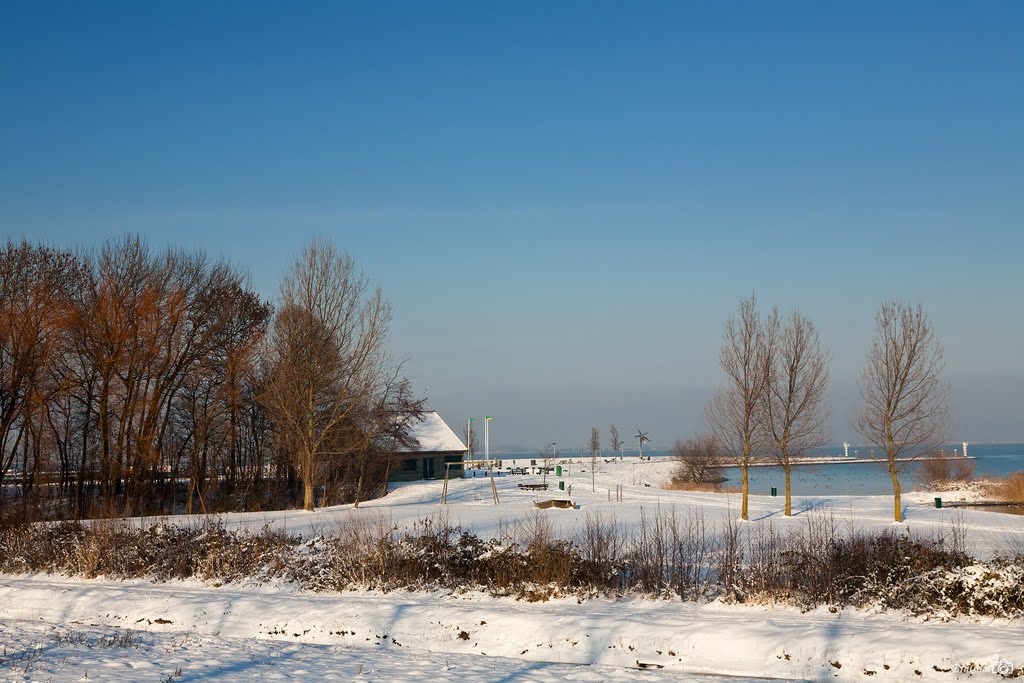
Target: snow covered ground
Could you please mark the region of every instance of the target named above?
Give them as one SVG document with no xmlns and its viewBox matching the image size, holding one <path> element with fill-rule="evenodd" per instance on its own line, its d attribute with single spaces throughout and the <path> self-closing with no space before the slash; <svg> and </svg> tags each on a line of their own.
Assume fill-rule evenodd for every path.
<svg viewBox="0 0 1024 683">
<path fill-rule="evenodd" d="M 662 490 L 675 464 L 668 458 L 639 461 L 635 459 L 618 462 L 600 461 L 593 492 L 588 460 L 567 462 L 566 491 L 558 491 L 558 477 L 548 474 L 549 491 L 522 491 L 517 484 L 542 482 L 541 475 L 496 477 L 500 504 L 492 503 L 489 480 L 480 472 L 478 477 L 450 481 L 447 506 L 439 506 L 441 482 L 414 482 L 400 485 L 386 497 L 364 503 L 357 511 L 351 505 L 319 509 L 312 513 L 298 510 L 222 515 L 221 519 L 228 528 L 248 527 L 257 530 L 265 525 L 305 535 L 325 533 L 356 520 L 376 520 L 383 517 L 389 525 L 404 529 L 444 511 L 450 522 L 485 537 L 494 537 L 535 512 L 534 501 L 569 497 L 577 508 L 544 511 L 559 535 L 570 538 L 588 514 L 599 513 L 606 519 L 612 516 L 627 527 L 638 523 L 643 512 L 649 513 L 656 508 L 700 509 L 711 523 L 720 523 L 726 516 L 739 517 L 740 495 Z M 982 559 L 1024 547 L 1024 517 L 974 509 L 934 508 L 934 497 L 941 496 L 945 504 L 977 499 L 977 491 L 947 492 L 904 492 L 903 499 L 905 523 L 898 527 L 922 535 L 947 533 L 954 524 L 963 528 L 970 552 Z M 782 529 L 805 522 L 807 514 L 831 512 L 839 523 L 864 531 L 893 529 L 893 497 L 888 496 L 793 495 L 794 517 L 783 517 L 784 497 L 750 496 L 750 523 L 769 521 Z M 623 486 L 623 502 L 615 502 L 616 485 Z M 177 523 L 190 523 L 187 517 L 178 517 Z M 505 466 L 516 466 L 515 461 L 504 461 Z"/>
<path fill-rule="evenodd" d="M 164 680 L 180 669 L 182 680 L 241 680 L 256 677 L 301 680 L 362 680 L 401 681 L 425 676 L 427 680 L 497 681 L 596 680 L 667 680 L 666 675 L 689 677 L 710 674 L 816 680 L 953 680 L 990 664 L 994 655 L 1021 662 L 1024 625 L 1006 622 L 950 623 L 906 620 L 896 615 L 822 609 L 803 614 L 794 608 L 690 603 L 637 599 L 624 601 L 561 599 L 535 604 L 477 594 L 396 593 L 304 594 L 283 589 L 243 590 L 192 583 L 152 584 L 141 582 L 69 581 L 45 576 L 5 580 L 0 585 L 0 636 L 4 640 L 3 671 L 9 680 L 78 680 L 88 671 L 91 680 Z"/>
<path fill-rule="evenodd" d="M 418 592 L 318 594 L 301 592 L 288 585 L 247 586 L 83 580 L 49 576 L 0 576 L 0 680 L 108 680 L 112 681 L 267 680 L 637 681 L 685 680 L 703 675 L 819 680 L 999 680 L 989 669 L 995 656 L 1024 665 L 1024 623 L 1001 620 L 928 621 L 891 613 L 819 609 L 804 614 L 792 607 L 685 603 L 669 600 L 564 598 L 534 603 L 473 593 Z M 703 510 L 710 522 L 737 515 L 740 496 L 666 491 L 658 488 L 671 471 L 669 462 L 602 463 L 593 493 L 588 463 L 569 464 L 574 509 L 535 511 L 533 501 L 567 496 L 557 490 L 557 478 L 548 474 L 549 492 L 526 492 L 516 484 L 540 482 L 540 475 L 498 477 L 500 505 L 494 505 L 485 478 L 452 481 L 446 511 L 450 521 L 490 537 L 535 514 L 547 516 L 563 536 L 571 536 L 589 511 L 617 517 L 627 527 L 658 506 Z M 384 499 L 366 502 L 358 511 L 344 505 L 311 513 L 296 511 L 228 515 L 221 518 L 227 527 L 274 527 L 305 535 L 326 532 L 355 520 L 385 521 L 389 526 L 410 527 L 439 512 L 440 481 L 403 484 Z M 1024 546 L 1024 517 L 983 511 L 934 509 L 932 493 L 905 494 L 907 528 L 924 535 L 960 526 L 972 553 L 982 558 Z M 794 499 L 795 518 L 782 517 L 783 499 L 757 496 L 751 498 L 751 524 L 789 525 L 829 510 L 840 522 L 861 529 L 892 529 L 892 499 L 887 496 L 801 496 Z M 615 485 L 623 485 L 624 502 L 614 502 Z M 196 523 L 199 519 L 177 518 L 174 523 Z"/>
<path fill-rule="evenodd" d="M 658 680 L 657 672 L 812 679 L 860 679 L 872 670 L 880 679 L 935 680 L 954 677 L 957 667 L 987 666 L 995 653 L 1012 659 L 1024 641 L 1024 626 L 1007 623 L 945 623 L 902 620 L 892 615 L 820 611 L 803 614 L 793 609 L 643 600 L 620 601 L 563 599 L 535 605 L 476 594 L 454 596 L 431 593 L 312 595 L 280 590 L 237 590 L 186 583 L 157 585 L 135 582 L 72 581 L 36 577 L 3 582 L 0 593 L 5 673 L 16 680 L 18 674 L 74 681 L 90 669 L 93 680 L 158 680 L 180 669 L 184 680 L 239 680 L 260 675 L 308 681 L 312 671 L 331 672 L 335 680 L 353 680 L 360 667 L 368 680 L 407 680 L 424 674 L 432 680 L 604 680 Z M 585 665 L 599 668 L 553 667 L 551 663 Z"/>
<path fill-rule="evenodd" d="M 632 668 L 562 664 L 503 657 L 436 653 L 397 648 L 367 648 L 247 638 L 235 638 L 190 632 L 162 632 L 73 624 L 67 626 L 21 621 L 8 621 L 0 625 L 0 636 L 6 649 L 0 659 L 0 680 L 9 681 L 220 681 L 227 683 L 258 680 L 277 681 L 375 682 L 426 681 L 474 683 L 497 681 L 533 681 L 539 683 L 556 683 L 560 681 L 614 682 L 679 680 L 670 672 Z M 699 680 L 758 680 L 731 677 L 701 676 Z"/>
</svg>

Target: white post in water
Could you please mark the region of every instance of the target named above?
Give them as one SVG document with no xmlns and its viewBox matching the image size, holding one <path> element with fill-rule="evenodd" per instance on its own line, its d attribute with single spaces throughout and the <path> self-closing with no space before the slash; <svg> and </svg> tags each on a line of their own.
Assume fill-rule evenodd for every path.
<svg viewBox="0 0 1024 683">
<path fill-rule="evenodd" d="M 963 440 L 962 445 L 963 457 L 967 458 L 968 452 L 968 442 L 964 441 Z"/>
<path fill-rule="evenodd" d="M 848 441 L 844 441 L 843 448 L 844 446 L 844 457 L 849 457 L 849 449 L 850 445 Z"/>
</svg>

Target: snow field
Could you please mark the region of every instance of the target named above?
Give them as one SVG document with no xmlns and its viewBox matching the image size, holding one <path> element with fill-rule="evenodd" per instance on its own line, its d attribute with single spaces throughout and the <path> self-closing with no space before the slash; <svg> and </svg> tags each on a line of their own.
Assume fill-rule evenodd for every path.
<svg viewBox="0 0 1024 683">
<path fill-rule="evenodd" d="M 680 680 L 706 675 L 817 680 L 999 680 L 987 670 L 996 655 L 1024 665 L 1024 623 L 1008 620 L 925 620 L 896 613 L 819 609 L 804 613 L 787 606 L 688 603 L 675 600 L 558 598 L 534 603 L 476 593 L 409 592 L 313 594 L 280 584 L 212 586 L 197 582 L 103 581 L 40 576 L 0 576 L 0 636 L 6 649 L 1 670 L 5 680 L 80 680 L 87 669 L 91 680 L 378 680 L 540 681 L 555 680 Z M 453 480 L 449 485 L 449 505 L 439 507 L 440 481 L 402 484 L 384 498 L 353 506 L 217 516 L 223 526 L 257 531 L 265 526 L 306 537 L 335 532 L 354 524 L 413 530 L 426 519 L 446 520 L 486 538 L 505 535 L 538 519 L 548 520 L 559 537 L 572 538 L 590 513 L 612 518 L 629 530 L 654 510 L 700 511 L 712 526 L 738 516 L 739 495 L 665 491 L 658 486 L 670 476 L 671 461 L 601 462 L 594 493 L 587 462 L 567 465 L 575 509 L 536 511 L 533 501 L 569 497 L 556 489 L 558 478 L 548 474 L 548 492 L 525 492 L 516 484 L 541 482 L 541 475 L 499 476 L 497 482 L 501 504 L 493 505 L 487 478 Z M 1024 545 L 1024 517 L 967 509 L 934 508 L 930 491 L 904 495 L 907 524 L 894 526 L 922 536 L 962 533 L 967 552 L 981 559 L 1020 552 Z M 795 496 L 793 518 L 782 517 L 783 497 L 751 496 L 751 525 L 771 524 L 781 531 L 824 513 L 858 531 L 893 530 L 890 496 Z M 202 524 L 202 516 L 137 520 L 141 524 Z M 128 645 L 106 647 L 104 643 L 128 631 Z M 624 501 L 614 502 L 615 485 L 623 485 Z"/>
<path fill-rule="evenodd" d="M 1005 621 L 982 623 L 927 621 L 849 610 L 833 613 L 825 608 L 806 613 L 789 607 L 683 603 L 664 600 L 581 600 L 569 597 L 536 604 L 479 594 L 385 593 L 310 594 L 283 590 L 237 590 L 194 583 L 150 584 L 143 582 L 67 581 L 42 576 L 3 581 L 0 587 L 0 622 L 7 652 L 4 663 L 8 675 L 26 664 L 22 652 L 42 641 L 44 651 L 28 669 L 53 675 L 81 677 L 80 665 L 113 676 L 94 680 L 151 680 L 181 667 L 184 679 L 241 680 L 249 672 L 268 667 L 265 675 L 309 681 L 300 671 L 323 669 L 329 664 L 350 681 L 359 667 L 382 676 L 366 680 L 411 680 L 413 675 L 441 681 L 445 665 L 459 668 L 459 680 L 541 681 L 557 675 L 570 680 L 661 680 L 658 673 L 689 677 L 707 674 L 818 680 L 954 680 L 990 663 L 994 654 L 1020 659 L 1024 625 Z M 89 639 L 132 630 L 137 647 L 71 647 L 58 636 L 78 629 Z M 550 669 L 552 662 L 568 668 Z"/>
</svg>

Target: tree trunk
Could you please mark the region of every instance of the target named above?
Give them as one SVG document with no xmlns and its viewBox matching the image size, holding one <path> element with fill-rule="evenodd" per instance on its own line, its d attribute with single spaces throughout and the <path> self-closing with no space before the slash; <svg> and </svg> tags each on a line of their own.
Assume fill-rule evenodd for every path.
<svg viewBox="0 0 1024 683">
<path fill-rule="evenodd" d="M 894 495 L 894 521 L 899 523 L 903 522 L 903 518 L 901 504 L 901 489 L 897 472 L 894 466 L 890 460 L 889 472 L 892 480 Z"/>
<path fill-rule="evenodd" d="M 791 499 L 791 466 L 787 463 L 784 468 L 785 478 L 785 505 L 784 516 L 792 516 Z"/>
<path fill-rule="evenodd" d="M 314 511 L 314 487 L 312 479 L 310 476 L 304 476 L 303 479 L 304 501 L 304 510 L 309 511 Z"/>
<path fill-rule="evenodd" d="M 741 514 L 741 519 L 746 521 L 748 518 L 748 503 L 749 481 L 749 465 L 746 464 L 741 465 L 742 479 L 742 491 Z"/>
</svg>

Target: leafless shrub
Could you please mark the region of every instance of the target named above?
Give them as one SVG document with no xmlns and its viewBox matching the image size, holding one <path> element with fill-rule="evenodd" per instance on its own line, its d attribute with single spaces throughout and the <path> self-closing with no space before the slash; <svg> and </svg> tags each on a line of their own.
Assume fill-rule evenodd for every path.
<svg viewBox="0 0 1024 683">
<path fill-rule="evenodd" d="M 652 515 L 650 511 L 641 508 L 639 525 L 634 531 L 630 544 L 629 555 L 629 583 L 642 592 L 656 595 L 662 593 L 669 584 L 667 580 L 667 561 L 671 548 L 671 542 L 669 522 L 659 506 Z"/>
<path fill-rule="evenodd" d="M 588 510 L 585 515 L 583 526 L 576 535 L 575 543 L 583 561 L 594 567 L 615 567 L 621 562 L 624 552 L 625 531 L 622 525 L 613 514 L 605 518 L 601 513 Z"/>
<path fill-rule="evenodd" d="M 444 512 L 401 533 L 389 518 L 376 513 L 356 516 L 330 534 L 304 538 L 272 530 L 228 530 L 216 520 L 191 527 L 129 524 L 125 522 L 34 524 L 0 527 L 0 574 L 45 572 L 116 579 L 147 578 L 158 581 L 192 578 L 218 583 L 286 579 L 302 589 L 320 591 L 358 588 L 476 590 L 540 601 L 556 595 L 617 595 L 632 593 L 698 601 L 715 598 L 733 601 L 782 602 L 808 609 L 820 605 L 865 605 L 928 614 L 1016 617 L 1024 613 L 1024 569 L 1017 555 L 982 563 L 965 555 L 962 519 L 928 537 L 915 537 L 904 530 L 870 534 L 847 528 L 829 511 L 808 512 L 784 531 L 770 522 L 745 523 L 727 515 L 721 525 L 710 524 L 701 511 L 658 507 L 643 511 L 639 523 L 630 531 L 616 518 L 589 513 L 573 542 L 556 537 L 550 518 L 539 511 L 525 523 L 517 541 L 506 538 L 486 540 L 452 525 Z"/>
<path fill-rule="evenodd" d="M 781 573 L 781 540 L 773 524 L 769 522 L 762 524 L 758 524 L 745 529 L 746 562 L 741 573 L 742 581 L 738 584 L 742 587 L 737 596 L 742 602 L 756 597 L 766 601 L 776 597 L 788 598 L 784 590 L 785 586 Z"/>
<path fill-rule="evenodd" d="M 686 599 L 697 601 L 705 598 L 712 594 L 716 576 L 713 560 L 717 546 L 714 530 L 709 524 L 702 510 L 688 509 L 677 527 L 678 531 L 674 539 L 674 564 L 676 568 L 673 584 L 677 592 Z"/>
<path fill-rule="evenodd" d="M 914 476 L 919 486 L 931 490 L 941 490 L 973 480 L 976 467 L 975 461 L 964 458 L 937 458 L 918 461 Z"/>
<path fill-rule="evenodd" d="M 724 479 L 717 467 L 721 459 L 722 451 L 714 435 L 702 434 L 683 441 L 676 439 L 672 449 L 672 456 L 678 461 L 672 476 L 672 488 L 678 490 L 705 490 L 718 491 Z"/>
<path fill-rule="evenodd" d="M 522 529 L 522 535 L 518 540 L 520 545 L 524 547 L 529 547 L 550 544 L 554 537 L 554 528 L 550 516 L 543 511 L 539 510 L 532 510 L 525 520 Z"/>
<path fill-rule="evenodd" d="M 516 543 L 521 538 L 522 532 L 522 518 L 517 515 L 508 515 L 500 511 L 497 520 L 497 532 L 495 539 L 502 543 L 509 544 Z"/>
<path fill-rule="evenodd" d="M 729 515 L 723 520 L 723 526 L 720 532 L 717 562 L 718 586 L 719 594 L 728 599 L 736 596 L 743 559 L 743 550 L 740 533 L 740 523 Z"/>
</svg>

